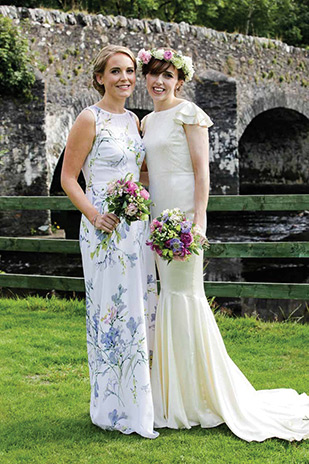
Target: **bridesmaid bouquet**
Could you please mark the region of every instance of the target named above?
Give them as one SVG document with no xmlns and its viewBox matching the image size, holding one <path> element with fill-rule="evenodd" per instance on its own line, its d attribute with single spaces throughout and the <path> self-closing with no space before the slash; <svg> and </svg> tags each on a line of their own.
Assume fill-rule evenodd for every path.
<svg viewBox="0 0 309 464">
<path fill-rule="evenodd" d="M 118 180 L 114 180 L 108 183 L 107 191 L 107 195 L 105 199 L 108 208 L 108 212 L 113 213 L 118 216 L 119 219 L 124 219 L 126 224 L 130 226 L 132 222 L 140 220 L 148 220 L 150 213 L 150 209 L 149 208 L 152 202 L 149 198 L 149 192 L 143 187 L 141 183 L 133 180 L 133 174 L 129 173 L 123 178 Z M 93 252 L 91 252 L 91 259 L 95 256 L 99 256 L 99 250 L 102 249 L 107 250 L 111 241 L 113 236 L 118 244 L 124 235 L 122 231 L 116 229 L 111 233 L 107 233 L 100 230 L 96 230 L 97 237 L 99 238 L 99 242 Z"/>
<path fill-rule="evenodd" d="M 153 203 L 149 198 L 149 192 L 143 187 L 141 183 L 133 180 L 133 174 L 129 173 L 123 179 L 115 180 L 108 183 L 106 202 L 108 206 L 108 212 L 113 213 L 119 217 L 124 219 L 128 225 L 137 220 L 148 220 L 150 213 L 149 207 Z"/>
<path fill-rule="evenodd" d="M 188 220 L 183 212 L 177 208 L 170 210 L 166 209 L 156 218 L 152 222 L 150 226 L 151 233 L 149 239 L 150 240 L 145 243 L 161 257 L 169 263 L 175 259 L 185 261 L 193 254 L 199 254 L 199 250 L 209 247 L 208 239 L 202 244 L 197 230 L 195 224 Z"/>
</svg>

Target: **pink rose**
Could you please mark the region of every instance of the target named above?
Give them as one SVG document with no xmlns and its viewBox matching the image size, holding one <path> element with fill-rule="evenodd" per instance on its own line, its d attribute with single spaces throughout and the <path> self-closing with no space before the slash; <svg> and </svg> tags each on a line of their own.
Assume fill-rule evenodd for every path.
<svg viewBox="0 0 309 464">
<path fill-rule="evenodd" d="M 172 59 L 173 55 L 173 53 L 169 50 L 168 50 L 164 52 L 164 60 L 167 60 L 168 61 Z"/>
<path fill-rule="evenodd" d="M 127 192 L 128 192 L 132 195 L 136 196 L 136 190 L 138 190 L 138 186 L 133 182 L 131 181 L 127 181 L 125 185 L 126 185 Z"/>
<path fill-rule="evenodd" d="M 148 200 L 150 195 L 149 196 L 149 192 L 145 189 L 142 189 L 140 193 L 141 196 L 146 200 Z"/>
<path fill-rule="evenodd" d="M 151 54 L 150 52 L 145 50 L 146 49 L 141 49 L 138 54 L 138 58 L 145 64 L 148 64 L 151 58 Z"/>
</svg>

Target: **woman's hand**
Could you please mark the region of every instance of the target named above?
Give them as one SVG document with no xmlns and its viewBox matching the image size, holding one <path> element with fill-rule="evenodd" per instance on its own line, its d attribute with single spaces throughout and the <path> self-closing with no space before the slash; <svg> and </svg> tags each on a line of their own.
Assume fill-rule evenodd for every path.
<svg viewBox="0 0 309 464">
<path fill-rule="evenodd" d="M 113 213 L 109 213 L 99 214 L 99 213 L 95 215 L 91 221 L 94 227 L 108 233 L 112 233 L 120 222 L 118 217 L 114 214 Z"/>
<path fill-rule="evenodd" d="M 198 237 L 201 245 L 203 245 L 208 242 L 208 241 L 204 232 L 205 228 L 204 226 L 203 229 L 200 225 L 196 224 L 194 229 L 195 233 Z"/>
<path fill-rule="evenodd" d="M 144 158 L 141 168 L 140 175 L 140 181 L 144 186 L 148 187 L 149 185 L 149 176 L 148 171 L 147 164 Z"/>
</svg>

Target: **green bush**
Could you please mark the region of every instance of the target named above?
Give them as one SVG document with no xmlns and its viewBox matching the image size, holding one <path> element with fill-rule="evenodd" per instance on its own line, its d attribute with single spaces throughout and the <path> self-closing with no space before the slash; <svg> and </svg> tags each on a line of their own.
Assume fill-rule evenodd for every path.
<svg viewBox="0 0 309 464">
<path fill-rule="evenodd" d="M 4 17 L 0 17 L 0 94 L 4 95 L 11 94 L 18 96 L 23 96 L 27 98 L 31 98 L 31 89 L 35 81 L 35 77 L 34 72 L 30 65 L 31 57 L 29 50 L 28 40 L 22 36 L 21 32 L 13 23 L 11 19 Z"/>
</svg>

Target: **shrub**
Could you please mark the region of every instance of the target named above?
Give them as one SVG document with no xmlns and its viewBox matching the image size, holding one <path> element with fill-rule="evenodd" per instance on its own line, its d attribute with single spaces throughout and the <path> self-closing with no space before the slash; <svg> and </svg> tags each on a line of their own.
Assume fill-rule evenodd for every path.
<svg viewBox="0 0 309 464">
<path fill-rule="evenodd" d="M 5 95 L 10 94 L 22 96 L 27 98 L 31 98 L 31 89 L 35 81 L 34 69 L 30 67 L 31 55 L 29 51 L 29 47 L 28 40 L 23 37 L 20 31 L 13 23 L 11 19 L 4 17 L 0 17 L 0 94 Z"/>
</svg>

